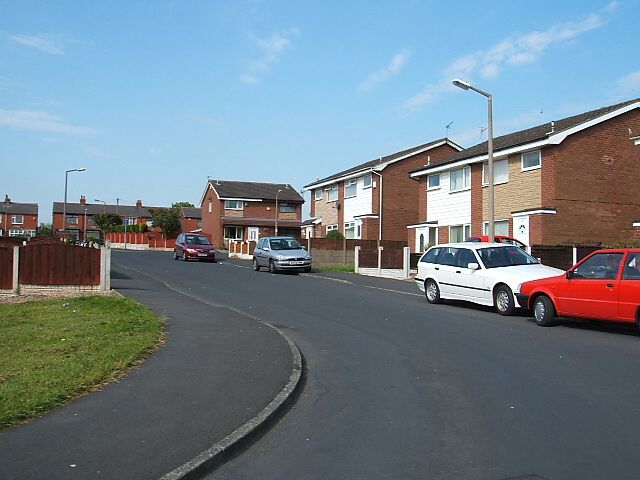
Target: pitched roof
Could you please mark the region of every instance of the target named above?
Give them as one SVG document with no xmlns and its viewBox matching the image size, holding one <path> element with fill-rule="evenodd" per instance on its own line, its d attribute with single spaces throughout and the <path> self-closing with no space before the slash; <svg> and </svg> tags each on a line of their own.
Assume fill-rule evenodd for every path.
<svg viewBox="0 0 640 480">
<path fill-rule="evenodd" d="M 497 152 L 511 148 L 547 139 L 551 136 L 555 135 L 591 121 L 627 106 L 640 102 L 640 98 L 636 98 L 628 101 L 605 107 L 558 120 L 545 123 L 534 127 L 497 137 L 493 138 L 493 151 Z M 436 165 L 441 166 L 445 164 L 467 159 L 488 154 L 488 143 L 485 141 L 444 159 Z"/>
<path fill-rule="evenodd" d="M 463 149 L 449 139 L 445 137 L 423 144 L 366 162 L 313 182 L 303 187 L 306 189 L 314 185 L 323 183 L 346 176 L 361 171 L 367 171 L 379 166 L 382 166 L 397 160 L 436 146 L 443 143 L 447 143 L 460 150 Z"/>
<path fill-rule="evenodd" d="M 279 201 L 297 203 L 304 203 L 303 197 L 289 184 L 258 183 L 254 182 L 226 181 L 220 180 L 209 180 L 209 184 L 217 193 L 220 198 L 255 199 L 272 201 L 276 201 L 276 194 Z"/>
<path fill-rule="evenodd" d="M 85 203 L 87 204 L 75 203 L 71 203 L 67 202 L 66 207 L 66 213 L 73 215 L 84 215 L 86 210 L 87 215 L 110 214 L 116 214 L 122 217 L 133 217 L 137 218 L 142 217 L 147 218 L 151 218 L 151 209 L 162 208 L 168 207 L 150 207 L 144 206 L 140 207 L 127 205 L 95 204 Z M 64 207 L 64 202 L 53 202 L 53 213 L 63 213 Z"/>
<path fill-rule="evenodd" d="M 22 203 L 8 202 L 4 201 L 0 203 L 0 213 L 14 214 L 31 215 L 38 215 L 38 204 L 34 203 Z"/>
<path fill-rule="evenodd" d="M 192 218 L 201 219 L 201 208 L 193 207 L 182 207 L 181 209 L 182 217 L 187 218 Z"/>
</svg>

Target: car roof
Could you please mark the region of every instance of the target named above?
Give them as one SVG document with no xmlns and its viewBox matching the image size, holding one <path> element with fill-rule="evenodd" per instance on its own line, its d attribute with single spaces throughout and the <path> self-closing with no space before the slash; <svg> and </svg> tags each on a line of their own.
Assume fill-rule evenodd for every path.
<svg viewBox="0 0 640 480">
<path fill-rule="evenodd" d="M 479 249 L 481 248 L 496 247 L 503 248 L 512 247 L 515 245 L 502 243 L 493 242 L 495 243 L 481 242 L 461 242 L 457 243 L 453 243 L 437 244 L 430 248 L 443 247 L 447 247 Z"/>
</svg>

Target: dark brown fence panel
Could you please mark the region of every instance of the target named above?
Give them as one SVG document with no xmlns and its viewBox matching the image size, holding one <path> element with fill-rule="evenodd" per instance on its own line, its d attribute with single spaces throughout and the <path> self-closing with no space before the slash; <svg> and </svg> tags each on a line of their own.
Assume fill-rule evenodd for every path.
<svg viewBox="0 0 640 480">
<path fill-rule="evenodd" d="M 0 248 L 0 289 L 13 289 L 13 248 Z"/>
<path fill-rule="evenodd" d="M 382 251 L 381 268 L 388 269 L 403 269 L 403 253 L 404 253 L 402 249 L 398 249 L 384 248 Z"/>
<path fill-rule="evenodd" d="M 342 249 L 353 250 L 356 246 L 360 246 L 363 250 L 377 249 L 378 243 L 376 240 L 343 239 L 310 238 L 310 249 L 331 250 L 344 250 Z M 408 245 L 407 243 L 402 241 L 392 241 L 382 240 L 381 245 L 385 248 L 400 249 Z M 303 245 L 306 245 L 306 241 L 303 241 Z"/>
<path fill-rule="evenodd" d="M 359 252 L 359 268 L 378 268 L 378 250 L 368 249 L 361 249 Z"/>
<path fill-rule="evenodd" d="M 410 269 L 417 269 L 417 266 L 420 258 L 422 257 L 423 253 L 411 253 L 410 256 Z"/>
<path fill-rule="evenodd" d="M 573 258 L 572 247 L 566 246 L 533 246 L 531 250 L 532 256 L 539 259 L 543 264 L 565 270 L 573 264 Z"/>
<path fill-rule="evenodd" d="M 100 285 L 100 253 L 99 249 L 61 244 L 52 245 L 28 245 L 20 248 L 20 255 L 19 276 L 21 284 L 30 285 Z"/>
</svg>

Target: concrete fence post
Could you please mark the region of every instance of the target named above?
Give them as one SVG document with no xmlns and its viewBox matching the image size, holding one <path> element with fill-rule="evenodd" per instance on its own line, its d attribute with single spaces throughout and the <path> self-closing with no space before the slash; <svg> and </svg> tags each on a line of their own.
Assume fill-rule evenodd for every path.
<svg viewBox="0 0 640 480">
<path fill-rule="evenodd" d="M 17 295 L 20 293 L 19 284 L 19 246 L 13 246 L 13 274 L 12 289 L 13 293 Z"/>
<path fill-rule="evenodd" d="M 382 252 L 384 248 L 383 246 L 379 246 L 378 249 L 378 276 L 381 276 L 382 264 Z"/>
<path fill-rule="evenodd" d="M 359 272 L 359 255 L 361 248 L 360 246 L 355 246 L 354 253 L 354 271 L 357 275 Z"/>
<path fill-rule="evenodd" d="M 572 255 L 573 263 L 571 264 L 575 265 L 576 264 L 578 259 L 577 258 L 577 248 L 575 245 L 572 249 Z"/>
<path fill-rule="evenodd" d="M 408 247 L 404 247 L 403 250 L 403 272 L 404 278 L 409 278 L 410 264 L 410 248 Z"/>
</svg>

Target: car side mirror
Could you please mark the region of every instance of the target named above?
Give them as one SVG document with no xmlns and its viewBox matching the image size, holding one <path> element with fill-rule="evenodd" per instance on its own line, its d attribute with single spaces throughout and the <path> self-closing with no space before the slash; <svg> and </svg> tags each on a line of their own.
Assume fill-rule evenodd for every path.
<svg viewBox="0 0 640 480">
<path fill-rule="evenodd" d="M 565 275 L 566 279 L 570 279 L 574 278 L 574 271 L 572 270 L 568 270 Z"/>
<path fill-rule="evenodd" d="M 478 270 L 479 268 L 479 264 L 474 262 L 472 263 L 468 263 L 467 268 L 473 270 Z"/>
</svg>

